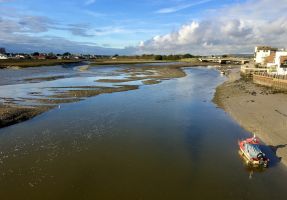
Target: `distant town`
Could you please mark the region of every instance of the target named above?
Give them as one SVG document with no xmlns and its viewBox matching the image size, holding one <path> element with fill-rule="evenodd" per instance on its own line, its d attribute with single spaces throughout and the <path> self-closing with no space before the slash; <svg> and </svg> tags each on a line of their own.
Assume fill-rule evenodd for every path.
<svg viewBox="0 0 287 200">
<path fill-rule="evenodd" d="M 85 54 L 87 55 L 81 54 L 73 54 L 69 52 L 66 52 L 62 54 L 48 53 L 32 52 L 34 53 L 8 53 L 4 47 L 0 48 L 0 59 L 4 60 L 7 59 L 49 59 L 60 59 L 58 60 L 65 59 L 87 59 L 106 58 L 111 56 L 99 55 L 95 55 Z"/>
<path fill-rule="evenodd" d="M 136 62 L 169 61 L 176 61 L 194 63 L 194 64 L 201 63 L 205 65 L 209 63 L 213 65 L 216 64 L 233 64 L 238 65 L 245 64 L 249 63 L 251 58 L 252 58 L 252 54 L 245 54 L 213 55 L 207 56 L 195 55 L 189 54 L 191 53 L 181 54 L 160 55 L 154 54 L 130 55 L 102 55 L 80 54 L 75 54 L 68 52 L 62 53 L 62 54 L 50 52 L 50 53 L 35 52 L 31 53 L 8 53 L 3 46 L 0 50 L 0 67 L 6 67 L 19 66 L 23 67 L 34 66 L 41 66 L 41 64 L 47 65 L 51 64 L 52 65 L 58 63 L 73 62 L 77 62 L 85 60 L 98 61 L 105 61 L 117 63 L 120 62 Z"/>
<path fill-rule="evenodd" d="M 187 54 L 165 55 L 146 54 L 138 55 L 121 55 L 121 56 L 117 54 L 113 55 L 102 55 L 80 54 L 75 54 L 68 52 L 66 52 L 62 54 L 57 54 L 52 52 L 48 53 L 35 52 L 31 53 L 8 53 L 4 47 L 0 48 L 0 59 L 4 60 L 7 59 L 35 59 L 39 60 L 50 59 L 60 59 L 58 60 L 65 59 L 109 59 L 116 60 L 120 58 L 133 59 L 143 59 L 164 60 L 177 60 L 181 59 L 198 58 L 202 57 L 202 56 Z M 212 59 L 220 58 L 221 56 L 215 56 L 205 57 L 204 55 L 205 58 Z M 226 54 L 221 57 L 225 58 L 228 56 Z M 208 60 L 203 60 L 206 61 Z"/>
</svg>

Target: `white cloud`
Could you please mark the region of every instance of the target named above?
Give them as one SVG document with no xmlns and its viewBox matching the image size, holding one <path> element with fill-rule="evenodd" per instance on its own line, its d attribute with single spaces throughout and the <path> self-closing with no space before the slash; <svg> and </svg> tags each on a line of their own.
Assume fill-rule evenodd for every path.
<svg viewBox="0 0 287 200">
<path fill-rule="evenodd" d="M 58 37 L 49 35 L 49 30 L 67 31 L 77 36 L 86 37 L 92 37 L 96 35 L 91 33 L 89 25 L 83 24 L 69 24 L 65 25 L 54 21 L 49 18 L 41 16 L 33 16 L 25 15 L 15 12 L 8 12 L 3 15 L 1 14 L 4 12 L 0 12 L 0 46 L 6 48 L 8 52 L 31 52 L 35 51 L 48 52 L 64 52 L 69 51 L 75 53 L 88 53 L 105 54 L 112 55 L 116 53 L 121 54 L 128 54 L 130 53 L 129 49 L 107 48 L 102 47 L 92 42 L 74 41 L 68 39 L 63 37 Z M 110 30 L 106 29 L 105 33 L 110 33 L 120 31 L 118 30 Z"/>
<path fill-rule="evenodd" d="M 245 53 L 251 52 L 254 46 L 261 44 L 272 45 L 280 47 L 287 47 L 287 16 L 286 12 L 287 6 L 287 0 L 278 0 L 275 5 L 274 0 L 263 0 L 259 1 L 249 0 L 243 4 L 235 4 L 232 6 L 220 9 L 209 13 L 211 16 L 199 21 L 193 21 L 184 25 L 178 30 L 168 34 L 155 37 L 142 43 L 138 48 L 140 53 L 181 53 L 190 52 L 196 54 Z"/>
<path fill-rule="evenodd" d="M 203 0 L 193 3 L 185 4 L 172 7 L 164 8 L 157 11 L 155 12 L 161 14 L 165 14 L 177 12 L 181 10 L 196 6 L 202 4 L 207 3 L 213 0 Z"/>
</svg>

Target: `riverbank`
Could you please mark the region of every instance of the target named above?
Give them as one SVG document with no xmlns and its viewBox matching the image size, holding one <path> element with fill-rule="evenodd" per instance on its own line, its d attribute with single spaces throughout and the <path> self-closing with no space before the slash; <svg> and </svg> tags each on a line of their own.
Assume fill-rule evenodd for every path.
<svg viewBox="0 0 287 200">
<path fill-rule="evenodd" d="M 222 108 L 245 129 L 252 133 L 254 133 L 266 143 L 267 146 L 268 144 L 283 164 L 287 166 L 287 94 L 279 93 L 269 88 L 256 85 L 249 81 L 240 78 L 240 72 L 239 68 L 233 68 L 228 75 L 228 80 L 217 88 L 216 93 L 214 97 L 214 101 L 218 106 Z"/>
<path fill-rule="evenodd" d="M 150 64 L 173 63 L 184 63 L 189 65 L 190 66 L 216 66 L 220 65 L 219 63 L 215 62 L 202 62 L 197 59 L 187 60 L 188 59 L 176 60 L 163 60 L 141 59 L 130 59 L 118 60 L 104 59 L 94 60 L 96 59 L 89 60 L 67 59 L 57 60 L 59 59 L 42 59 L 44 60 L 38 59 L 18 59 L 20 60 L 13 59 L 9 59 L 7 60 L 0 60 L 0 69 L 11 68 L 15 69 L 20 68 L 34 67 L 49 66 L 61 65 L 72 64 L 80 63 L 84 61 L 90 62 L 90 66 L 114 65 L 123 65 Z"/>
<path fill-rule="evenodd" d="M 115 65 L 132 64 L 142 64 L 159 63 L 176 62 L 178 61 L 166 61 L 150 60 L 143 60 L 131 59 L 129 60 L 92 60 L 90 64 L 91 66 L 104 65 Z"/>
<path fill-rule="evenodd" d="M 189 61 L 183 60 L 164 60 L 160 61 L 154 60 L 142 60 L 138 61 L 136 60 L 122 61 L 112 60 L 109 60 L 105 61 L 93 61 L 89 64 L 92 66 L 112 65 L 123 65 L 128 64 L 126 65 L 139 64 L 152 64 L 171 63 L 178 63 L 187 64 L 190 66 L 217 66 L 221 64 L 214 62 L 201 62 L 198 60 Z"/>
<path fill-rule="evenodd" d="M 82 60 L 69 59 L 65 60 L 66 59 L 60 60 L 54 59 L 36 60 L 28 59 L 30 60 L 23 60 L 21 59 L 17 60 L 13 59 L 10 59 L 6 60 L 0 60 L 0 69 L 7 68 L 23 68 L 32 67 L 49 66 L 60 65 L 69 64 L 73 64 L 82 62 Z"/>
</svg>

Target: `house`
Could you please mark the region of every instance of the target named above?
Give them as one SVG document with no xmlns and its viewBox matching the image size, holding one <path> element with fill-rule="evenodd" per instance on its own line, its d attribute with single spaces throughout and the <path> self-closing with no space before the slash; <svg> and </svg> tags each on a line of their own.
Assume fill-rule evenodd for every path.
<svg viewBox="0 0 287 200">
<path fill-rule="evenodd" d="M 287 75 L 287 50 L 281 49 L 282 50 L 278 50 L 275 52 L 271 52 L 271 54 L 265 58 L 265 64 L 264 64 L 267 68 L 267 72 L 271 74 L 283 75 Z"/>
<path fill-rule="evenodd" d="M 277 68 L 277 74 L 280 75 L 287 75 L 287 50 L 280 50 L 282 51 L 278 51 L 276 52 L 275 61 L 274 59 L 275 63 L 275 64 Z"/>
<path fill-rule="evenodd" d="M 40 60 L 45 60 L 46 59 L 46 55 L 42 54 L 41 54 L 36 58 Z"/>
<path fill-rule="evenodd" d="M 4 59 L 8 59 L 8 57 L 4 54 L 0 54 L 0 59 L 3 60 Z"/>
<path fill-rule="evenodd" d="M 13 57 L 16 59 L 25 59 L 25 56 L 20 54 L 18 54 Z"/>
<path fill-rule="evenodd" d="M 287 56 L 281 56 L 280 60 L 281 66 L 279 67 L 283 68 L 287 68 Z"/>
<path fill-rule="evenodd" d="M 265 64 L 267 68 L 267 72 L 270 73 L 276 73 L 277 71 L 277 67 L 275 63 L 276 52 L 272 52 L 270 55 L 265 58 Z"/>
<path fill-rule="evenodd" d="M 255 49 L 255 59 L 254 57 L 255 64 L 260 65 L 264 65 L 265 63 L 265 59 L 273 53 L 277 51 L 279 49 L 267 46 L 256 46 Z"/>
</svg>

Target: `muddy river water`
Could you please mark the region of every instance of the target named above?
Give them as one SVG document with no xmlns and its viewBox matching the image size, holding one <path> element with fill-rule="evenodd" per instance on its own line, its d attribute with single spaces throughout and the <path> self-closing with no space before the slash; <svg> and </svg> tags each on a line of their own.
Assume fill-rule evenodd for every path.
<svg viewBox="0 0 287 200">
<path fill-rule="evenodd" d="M 63 104 L 28 121 L 0 129 L 0 198 L 4 200 L 17 199 L 27 200 L 50 199 L 66 199 L 73 200 L 86 199 L 133 200 L 154 199 L 158 200 L 191 199 L 273 199 L 280 200 L 287 199 L 287 171 L 267 146 L 265 150 L 272 159 L 271 167 L 264 171 L 248 169 L 238 154 L 237 140 L 251 135 L 235 122 L 222 110 L 212 103 L 215 88 L 225 80 L 217 70 L 198 67 L 185 69 L 187 76 L 181 78 L 166 80 L 154 85 L 139 85 L 140 89 L 100 95 L 88 98 L 82 101 Z M 116 72 L 114 67 L 95 68 L 94 76 L 84 74 L 77 76 L 67 69 L 56 68 L 51 69 L 44 68 L 40 76 L 49 75 L 54 70 L 54 75 L 59 76 L 57 80 L 41 81 L 23 81 L 26 72 L 14 72 L 6 71 L 6 80 L 9 73 L 21 73 L 8 80 L 0 82 L 1 88 L 0 97 L 18 98 L 16 94 L 27 95 L 31 89 L 42 92 L 46 85 L 52 86 L 83 85 L 95 84 L 94 80 L 113 74 L 119 76 Z M 28 79 L 32 72 L 27 72 Z"/>
</svg>

